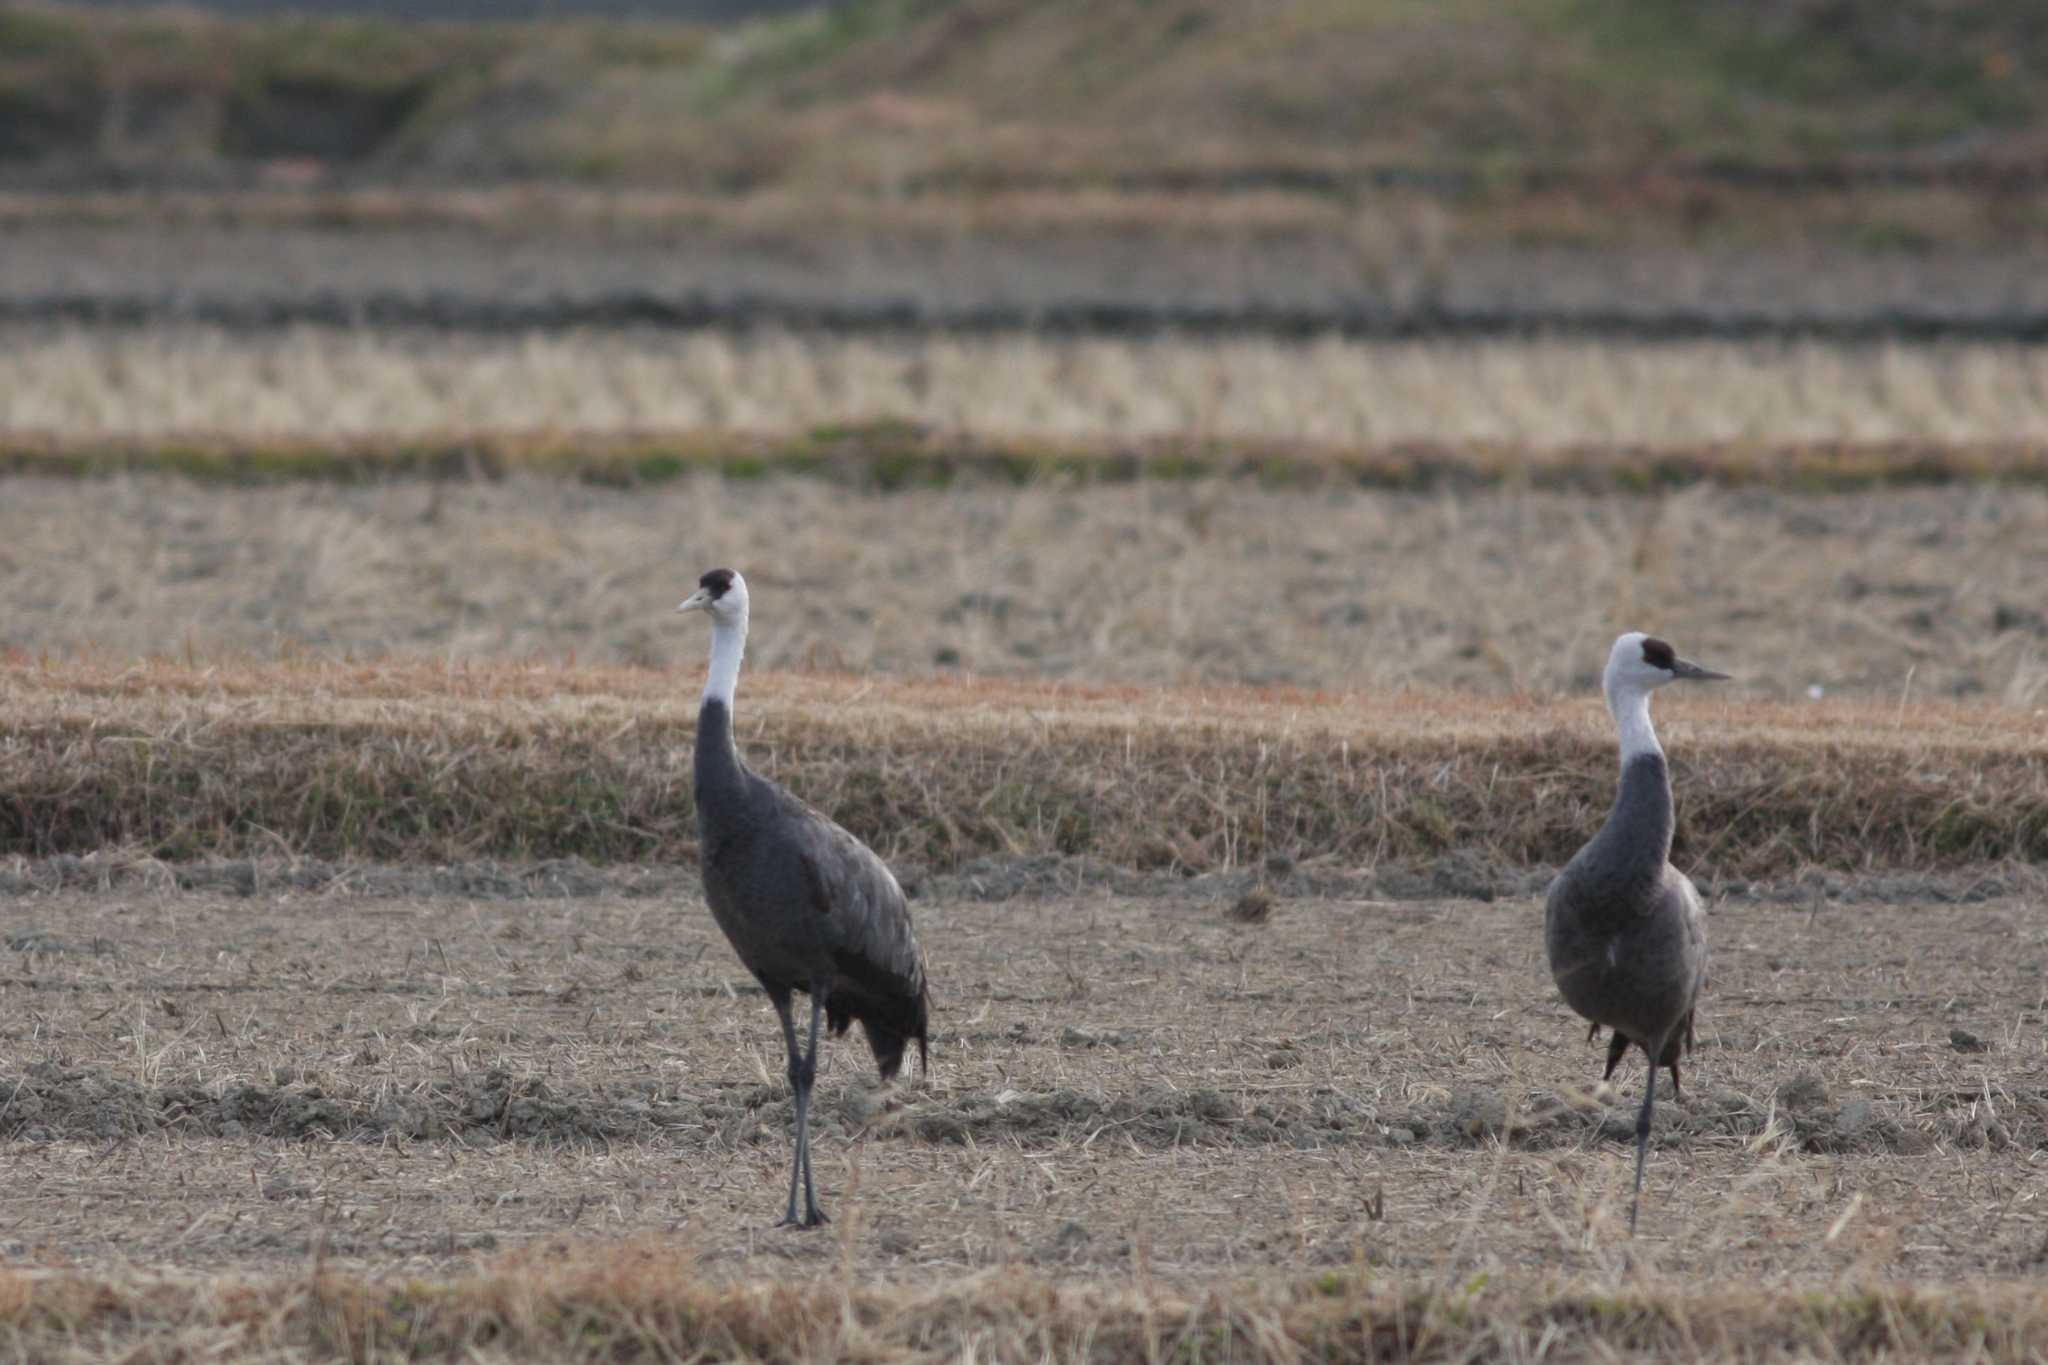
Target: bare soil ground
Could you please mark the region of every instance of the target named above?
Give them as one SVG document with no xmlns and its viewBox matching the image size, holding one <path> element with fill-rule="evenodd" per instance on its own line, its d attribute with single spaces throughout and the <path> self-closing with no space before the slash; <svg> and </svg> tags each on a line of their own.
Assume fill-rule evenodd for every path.
<svg viewBox="0 0 2048 1365">
<path fill-rule="evenodd" d="M 1332 1268 L 1405 1278 L 1618 1276 L 1624 1266 L 1715 1282 L 1826 1284 L 1844 1275 L 1953 1281 L 2035 1274 L 2048 1248 L 2034 1153 L 2048 1138 L 2040 988 L 2048 944 L 2032 903 L 1791 905 L 1725 900 L 1713 912 L 1714 976 L 1684 1101 L 1661 1105 L 1641 1237 L 1624 1236 L 1637 1065 L 1611 1090 L 1595 1085 L 1601 1054 L 1557 1000 L 1541 964 L 1537 902 L 1280 900 L 1255 924 L 1195 895 L 1127 899 L 1093 892 L 994 903 L 924 898 L 915 907 L 936 985 L 937 1019 L 932 1074 L 878 1093 L 856 1042 L 832 1044 L 820 1080 L 816 1161 L 834 1226 L 820 1235 L 776 1233 L 790 1113 L 774 1019 L 693 896 L 522 901 L 129 889 L 0 899 L 9 954 L 0 987 L 9 1254 L 59 1267 L 279 1270 L 321 1252 L 332 1265 L 427 1275 L 546 1238 L 662 1234 L 719 1280 L 848 1274 L 861 1281 L 908 1281 L 1003 1266 L 1084 1279 L 1151 1275 L 1176 1286 Z"/>
<path fill-rule="evenodd" d="M 812 479 L 691 477 L 654 489 L 611 490 L 537 478 L 489 484 L 219 488 L 152 476 L 80 481 L 21 477 L 0 497 L 0 643 L 26 652 L 100 651 L 103 655 L 430 654 L 453 660 L 547 656 L 699 668 L 705 643 L 668 613 L 702 569 L 728 563 L 747 572 L 758 602 L 748 665 L 920 673 L 936 669 L 1082 681 L 1276 683 L 1371 689 L 1401 686 L 1590 694 L 1609 640 L 1627 626 L 1658 630 L 1740 678 L 1731 696 L 1959 697 L 2033 706 L 2048 694 L 2048 628 L 2037 590 L 2048 577 L 2048 492 L 1976 487 L 1821 496 L 1700 488 L 1666 496 L 1587 497 L 1533 492 L 1394 494 L 1346 488 L 1266 489 L 1252 483 L 984 486 L 864 494 Z"/>
</svg>

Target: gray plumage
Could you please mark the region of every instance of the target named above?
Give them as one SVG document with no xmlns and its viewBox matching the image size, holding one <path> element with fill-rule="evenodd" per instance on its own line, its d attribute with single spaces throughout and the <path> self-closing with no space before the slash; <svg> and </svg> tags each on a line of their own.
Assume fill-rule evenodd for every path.
<svg viewBox="0 0 2048 1365">
<path fill-rule="evenodd" d="M 1590 1040 L 1604 1026 L 1613 1030 L 1604 1076 L 1609 1078 L 1631 1045 L 1641 1048 L 1650 1062 L 1636 1133 L 1637 1159 L 1630 1227 L 1635 1228 L 1659 1066 L 1670 1068 L 1674 1092 L 1681 1094 L 1680 1059 L 1693 1046 L 1698 998 L 1706 980 L 1708 963 L 1704 911 L 1693 883 L 1669 862 L 1675 819 L 1668 767 L 1647 716 L 1649 691 L 1672 680 L 1726 677 L 1678 658 L 1665 642 L 1633 633 L 1616 640 L 1603 683 L 1622 736 L 1623 760 L 1617 799 L 1601 829 L 1569 862 L 1548 890 L 1545 915 L 1546 956 L 1565 1003 L 1591 1023 Z"/>
<path fill-rule="evenodd" d="M 784 1224 L 809 1227 L 828 1221 L 815 1200 L 808 1143 L 809 1103 L 815 1076 L 820 1015 L 835 1037 L 859 1021 L 884 1081 L 898 1075 L 909 1042 L 916 1041 L 921 1064 L 928 1065 L 928 993 L 924 969 L 904 895 L 886 865 L 856 837 L 776 784 L 746 769 L 733 740 L 731 697 L 749 610 L 744 582 L 729 570 L 714 570 L 679 610 L 708 609 L 715 619 L 712 673 L 699 714 L 694 763 L 694 787 L 704 891 L 714 919 L 772 1002 L 782 1023 L 795 1102 L 795 1148 Z M 807 993 L 811 1006 L 808 1047 L 799 1047 L 791 995 Z M 806 1206 L 800 1218 L 795 1204 L 800 1185 Z"/>
<path fill-rule="evenodd" d="M 1665 759 L 1653 753 L 1633 758 L 1623 773 L 1616 802 L 1600 832 L 1569 863 L 1550 888 L 1546 905 L 1546 950 L 1560 992 L 1575 1011 L 1592 1022 L 1592 1037 L 1602 1025 L 1615 1030 L 1605 1075 L 1609 1077 L 1629 1045 L 1660 1046 L 1656 1064 L 1672 1069 L 1674 1090 L 1679 1090 L 1681 1046 L 1690 1049 L 1697 996 L 1706 976 L 1705 914 L 1691 881 L 1667 862 L 1675 819 Z"/>
</svg>

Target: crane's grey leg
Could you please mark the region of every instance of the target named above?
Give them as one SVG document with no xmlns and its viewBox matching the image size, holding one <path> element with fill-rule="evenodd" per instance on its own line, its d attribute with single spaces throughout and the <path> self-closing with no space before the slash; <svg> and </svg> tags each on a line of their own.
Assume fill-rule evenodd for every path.
<svg viewBox="0 0 2048 1365">
<path fill-rule="evenodd" d="M 1636 1164 L 1631 1206 L 1630 1227 L 1631 1237 L 1635 1234 L 1649 1138 L 1651 1133 L 1658 1057 L 1662 1054 L 1662 1039 L 1657 1047 L 1649 1051 L 1650 1064 L 1647 1068 L 1646 1092 L 1636 1127 Z"/>
<path fill-rule="evenodd" d="M 788 1075 L 792 1086 L 796 1112 L 796 1124 L 789 1192 L 785 1213 L 776 1226 L 802 1226 L 797 1216 L 796 1201 L 800 1174 L 804 1169 L 804 1121 L 807 1105 L 803 1060 L 796 1033 L 789 992 L 771 992 L 771 999 L 782 1023 L 788 1057 Z"/>
<path fill-rule="evenodd" d="M 830 1221 L 818 1205 L 815 1194 L 808 1136 L 809 1103 L 814 1086 L 821 1017 L 825 1014 L 825 993 L 823 989 L 814 989 L 810 994 L 811 1006 L 808 1047 L 803 1067 L 803 1082 L 796 1101 L 797 1144 L 806 1209 L 804 1218 L 798 1227 L 816 1227 Z M 794 1185 L 789 1213 L 794 1214 Z"/>
</svg>

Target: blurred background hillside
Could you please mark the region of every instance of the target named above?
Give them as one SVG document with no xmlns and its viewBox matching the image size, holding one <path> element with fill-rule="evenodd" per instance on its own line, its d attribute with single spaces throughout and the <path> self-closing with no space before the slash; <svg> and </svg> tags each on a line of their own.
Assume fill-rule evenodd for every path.
<svg viewBox="0 0 2048 1365">
<path fill-rule="evenodd" d="M 2048 233 L 2048 8 L 1976 0 L 1530 0 L 1305 0 L 1257 7 L 1210 0 L 855 0 L 809 5 L 711 0 L 491 6 L 527 21 L 453 22 L 478 6 L 323 3 L 289 7 L 239 0 L 211 8 L 17 2 L 0 13 L 0 211 L 16 230 L 146 218 L 270 230 L 263 295 L 418 293 L 421 274 L 458 296 L 717 301 L 765 296 L 899 320 L 1129 322 L 1128 309 L 1183 323 L 1373 327 L 1628 321 L 1665 329 L 1731 319 L 2025 327 L 2043 306 L 2033 261 Z M 16 312 L 99 294 L 137 301 L 179 291 L 144 245 L 77 243 L 87 260 L 134 254 L 132 275 L 43 257 L 20 235 L 0 287 Z M 635 286 L 541 250 L 499 273 L 445 236 L 484 230 L 534 240 L 610 238 Z M 289 232 L 362 226 L 386 232 L 378 250 L 291 250 Z M 193 290 L 229 312 L 238 289 L 207 276 L 215 249 L 179 242 L 173 266 L 210 282 Z M 223 273 L 249 275 L 249 241 L 228 235 Z M 690 263 L 665 250 L 679 232 L 701 246 Z"/>
<path fill-rule="evenodd" d="M 1207 0 L 841 0 L 836 5 L 722 0 L 263 4 L 236 0 L 211 7 L 17 3 L 0 11 L 0 174 L 15 187 L 478 186 L 534 181 L 709 195 L 773 192 L 917 202 L 1010 193 L 1174 198 L 1127 208 L 1139 227 L 1206 197 L 1259 198 L 1241 217 L 1303 226 L 1364 199 L 1394 196 L 1420 234 L 1525 242 L 1759 241 L 1787 234 L 1878 249 L 2033 242 L 2041 234 L 2048 10 L 1981 0 L 1705 0 L 1487 0 L 1308 0 L 1252 7 Z M 480 12 L 528 16 L 525 22 L 449 23 Z"/>
<path fill-rule="evenodd" d="M 563 0 L 487 7 L 533 22 L 429 23 L 487 11 L 464 3 L 275 5 L 238 1 L 173 11 L 125 5 L 12 5 L 0 30 L 6 171 L 14 179 L 167 186 L 236 183 L 281 158 L 304 159 L 296 174 L 348 184 L 486 184 L 534 177 L 707 194 L 767 190 L 913 197 L 1009 190 L 1272 194 L 1341 199 L 1375 191 L 1417 194 L 1469 225 L 1519 239 L 1755 235 L 1786 219 L 1783 200 L 1802 198 L 1851 240 L 1873 245 L 2006 241 L 2038 234 L 2048 10 L 1983 0 L 1704 0 L 1488 0 L 1304 0 L 1256 7 L 1209 0 L 853 0 L 811 5 L 714 0 Z"/>
</svg>

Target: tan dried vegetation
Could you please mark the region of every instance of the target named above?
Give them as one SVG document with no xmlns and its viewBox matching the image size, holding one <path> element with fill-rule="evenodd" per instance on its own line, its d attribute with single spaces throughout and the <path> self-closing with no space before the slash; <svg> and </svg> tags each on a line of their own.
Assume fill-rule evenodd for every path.
<svg viewBox="0 0 2048 1365">
<path fill-rule="evenodd" d="M 2048 1337 L 2048 1313 L 2030 1286 L 1846 1288 L 1825 1292 L 1730 1287 L 1701 1291 L 1673 1278 L 1615 1288 L 1467 1284 L 1427 1290 L 1377 1284 L 1371 1276 L 1337 1270 L 1289 1285 L 1189 1293 L 1143 1284 L 1060 1284 L 1030 1273 L 988 1273 L 904 1286 L 787 1282 L 720 1284 L 697 1277 L 687 1248 L 650 1239 L 624 1244 L 556 1244 L 504 1259 L 498 1266 L 443 1280 L 384 1282 L 316 1269 L 311 1275 L 270 1279 L 155 1276 L 118 1280 L 14 1270 L 0 1276 L 0 1344 L 55 1365 L 118 1359 L 195 1359 L 620 1361 L 645 1359 L 912 1360 L 1572 1361 L 1629 1355 L 1687 1362 L 1966 1358 L 1986 1362 L 2034 1360 Z"/>
<path fill-rule="evenodd" d="M 1085 854 L 1136 868 L 1226 869 L 1281 855 L 1368 866 L 1467 851 L 1512 866 L 1561 862 L 1583 839 L 1611 793 L 1612 735 L 1597 702 L 1241 690 L 1085 689 L 1039 683 L 762 674 L 749 679 L 741 737 L 752 759 L 897 860 L 944 868 L 982 854 Z M 694 852 L 687 755 L 695 701 L 673 675 L 646 670 L 415 664 L 49 665 L 16 658 L 0 674 L 0 709 L 10 740 L 0 751 L 0 848 L 29 855 L 128 847 L 162 858 L 289 851 L 326 858 L 429 862 L 476 856 L 683 860 Z M 1844 870 L 1919 869 L 2048 856 L 2048 739 L 2028 712 L 1922 704 L 1793 706 L 1676 699 L 1665 710 L 1683 793 L 1679 857 L 1722 877 L 1785 874 L 1815 864 Z"/>
<path fill-rule="evenodd" d="M 2034 708 L 2048 698 L 2048 628 L 2037 586 L 2048 577 L 2048 489 L 1960 485 L 1821 496 L 1703 486 L 1661 496 L 1600 496 L 1531 490 L 1396 492 L 1325 483 L 1269 487 L 1250 479 L 961 481 L 882 492 L 809 477 L 718 478 L 698 473 L 652 487 L 607 488 L 558 479 L 227 486 L 164 477 L 10 478 L 0 508 L 0 646 L 38 653 L 141 657 L 430 655 L 451 660 L 548 658 L 679 667 L 678 692 L 694 692 L 705 640 L 669 612 L 699 572 L 724 563 L 746 571 L 760 603 L 748 666 L 913 675 L 937 669 L 1082 681 L 1596 694 L 1596 669 L 1616 631 L 1654 629 L 1741 677 L 1735 691 L 1750 697 L 1975 698 Z"/>
<path fill-rule="evenodd" d="M 0 431 L 79 439 L 231 436 L 295 440 L 447 438 L 475 432 L 546 432 L 598 437 L 711 430 L 781 434 L 834 424 L 901 421 L 968 438 L 1110 443 L 1162 439 L 1293 442 L 1354 449 L 1410 441 L 1522 451 L 1574 446 L 1687 447 L 1716 444 L 1909 443 L 2022 445 L 2048 439 L 2048 360 L 2039 348 L 1986 344 L 1836 346 L 1812 343 L 1687 343 L 1653 346 L 1574 341 L 1390 342 L 931 336 L 892 338 L 597 331 L 455 336 L 303 327 L 261 337 L 202 327 L 126 329 L 15 327 L 0 342 Z"/>
</svg>

